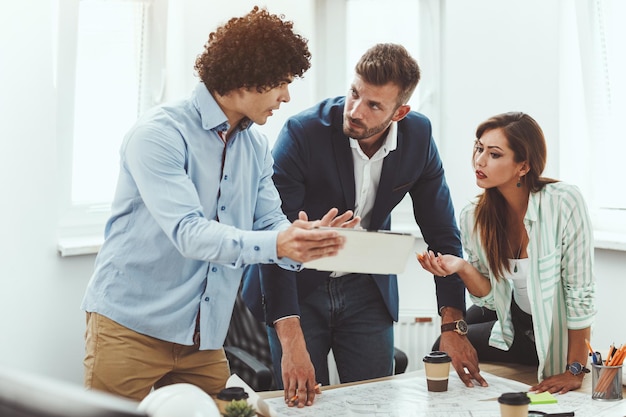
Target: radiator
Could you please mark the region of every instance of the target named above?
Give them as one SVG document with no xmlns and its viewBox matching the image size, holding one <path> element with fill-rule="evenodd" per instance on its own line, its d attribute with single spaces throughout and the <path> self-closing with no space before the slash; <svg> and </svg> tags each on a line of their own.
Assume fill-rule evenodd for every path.
<svg viewBox="0 0 626 417">
<path fill-rule="evenodd" d="M 394 346 L 406 353 L 408 360 L 408 366 L 406 372 L 423 369 L 423 365 L 422 358 L 431 351 L 433 345 L 440 333 L 440 319 L 436 312 L 422 314 L 421 312 L 413 315 L 401 315 L 397 323 L 394 323 Z M 339 384 L 339 379 L 333 356 L 331 351 L 329 355 L 329 375 L 331 384 Z"/>
<path fill-rule="evenodd" d="M 440 319 L 436 312 L 431 313 L 415 315 L 404 315 L 400 316 L 398 322 L 394 324 L 395 347 L 405 352 L 408 358 L 408 364 L 407 371 L 419 370 L 423 368 L 422 358 L 431 351 L 433 345 L 440 333 Z"/>
</svg>

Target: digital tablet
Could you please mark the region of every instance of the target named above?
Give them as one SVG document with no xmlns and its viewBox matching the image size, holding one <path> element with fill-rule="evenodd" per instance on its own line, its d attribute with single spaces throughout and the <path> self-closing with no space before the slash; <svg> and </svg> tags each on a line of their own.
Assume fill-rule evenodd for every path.
<svg viewBox="0 0 626 417">
<path fill-rule="evenodd" d="M 415 238 L 412 234 L 386 231 L 368 231 L 363 229 L 333 228 L 323 228 L 336 230 L 346 238 L 345 245 L 336 256 L 327 257 L 304 263 L 303 267 L 317 270 L 353 273 L 398 274 L 404 272 L 409 256 L 414 252 Z"/>
</svg>

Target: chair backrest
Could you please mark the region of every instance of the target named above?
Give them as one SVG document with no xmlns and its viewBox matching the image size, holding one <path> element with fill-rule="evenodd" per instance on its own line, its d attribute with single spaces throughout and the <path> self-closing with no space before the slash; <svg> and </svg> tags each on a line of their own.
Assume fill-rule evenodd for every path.
<svg viewBox="0 0 626 417">
<path fill-rule="evenodd" d="M 265 324 L 257 320 L 247 307 L 241 296 L 239 291 L 234 307 L 228 333 L 224 344 L 230 364 L 231 373 L 235 373 L 239 376 L 252 388 L 257 391 L 273 390 L 277 388 L 272 375 L 271 378 L 271 384 L 267 386 L 268 382 L 259 381 L 259 372 L 251 368 L 250 365 L 243 362 L 241 356 L 235 353 L 237 348 L 242 350 L 253 357 L 266 367 L 271 376 L 273 372 L 272 361 Z M 265 380 L 269 379 L 266 375 Z"/>
<path fill-rule="evenodd" d="M 232 373 L 236 374 L 255 391 L 277 390 L 277 387 L 273 373 L 272 359 L 265 324 L 257 320 L 247 307 L 241 296 L 241 291 L 238 292 L 227 336 L 224 345 Z M 394 373 L 399 374 L 404 373 L 408 365 L 408 357 L 402 350 L 395 348 L 394 357 L 395 362 Z"/>
</svg>

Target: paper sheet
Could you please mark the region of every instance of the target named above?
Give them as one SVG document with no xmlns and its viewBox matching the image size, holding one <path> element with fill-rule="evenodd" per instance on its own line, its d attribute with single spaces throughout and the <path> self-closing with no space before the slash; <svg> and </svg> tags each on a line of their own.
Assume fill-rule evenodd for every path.
<svg viewBox="0 0 626 417">
<path fill-rule="evenodd" d="M 447 392 L 436 393 L 427 391 L 426 382 L 423 371 L 416 371 L 409 377 L 354 385 L 328 390 L 317 396 L 314 406 L 301 408 L 287 407 L 282 397 L 261 400 L 255 393 L 257 410 L 269 417 L 288 417 L 295 416 L 318 417 L 353 416 L 364 417 L 491 417 L 500 415 L 499 404 L 496 399 L 504 392 L 514 392 L 527 391 L 529 386 L 518 382 L 502 378 L 483 372 L 482 374 L 489 383 L 489 387 L 466 388 L 455 373 L 451 373 Z M 570 392 L 563 395 L 555 395 L 558 402 L 554 404 L 532 405 L 530 409 L 547 412 L 561 412 L 574 411 L 576 417 L 609 417 L 626 415 L 626 401 L 605 402 L 592 400 L 590 394 L 575 392 Z"/>
<path fill-rule="evenodd" d="M 316 269 L 324 271 L 330 271 L 360 273 L 391 274 L 399 274 L 404 272 L 408 259 L 415 245 L 415 238 L 412 234 L 383 231 L 376 232 L 359 229 L 335 228 L 324 228 L 336 230 L 347 239 L 344 246 L 336 256 L 327 257 L 304 263 L 304 268 Z"/>
</svg>

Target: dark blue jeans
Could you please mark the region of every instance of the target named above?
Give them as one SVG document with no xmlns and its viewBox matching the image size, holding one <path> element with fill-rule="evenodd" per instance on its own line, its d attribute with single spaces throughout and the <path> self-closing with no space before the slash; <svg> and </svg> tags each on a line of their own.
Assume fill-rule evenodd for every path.
<svg viewBox="0 0 626 417">
<path fill-rule="evenodd" d="M 305 299 L 300 302 L 301 314 L 301 324 L 309 353 L 316 372 L 316 379 L 324 385 L 329 385 L 329 374 L 327 358 L 330 350 L 332 349 L 341 383 L 345 383 L 392 375 L 394 350 L 393 339 L 393 321 L 385 305 L 381 295 L 371 276 L 367 274 L 350 274 L 342 277 L 329 278 Z M 282 350 L 276 333 L 273 327 L 267 326 L 275 374 L 279 389 L 283 388 L 281 368 Z"/>
</svg>

